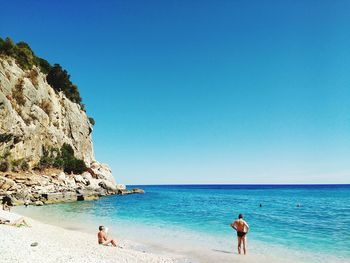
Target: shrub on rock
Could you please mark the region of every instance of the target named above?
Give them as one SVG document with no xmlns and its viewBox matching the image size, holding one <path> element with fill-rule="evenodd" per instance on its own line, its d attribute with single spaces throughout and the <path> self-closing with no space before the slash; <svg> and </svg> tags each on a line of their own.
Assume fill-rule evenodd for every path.
<svg viewBox="0 0 350 263">
<path fill-rule="evenodd" d="M 0 172 L 7 172 L 9 168 L 9 164 L 7 160 L 3 160 L 1 161 L 0 162 Z"/>
<path fill-rule="evenodd" d="M 75 157 L 71 159 L 70 159 L 65 162 L 64 168 L 64 172 L 69 173 L 73 172 L 75 174 L 79 174 L 83 173 L 86 169 L 86 166 L 84 161 L 76 158 Z"/>
<path fill-rule="evenodd" d="M 39 164 L 39 168 L 44 169 L 42 168 L 46 168 L 53 167 L 63 169 L 67 173 L 82 174 L 86 170 L 86 166 L 84 161 L 75 157 L 74 154 L 74 150 L 70 144 L 64 143 L 60 149 L 54 148 L 47 150 L 43 147 L 43 154 L 40 160 Z"/>
</svg>

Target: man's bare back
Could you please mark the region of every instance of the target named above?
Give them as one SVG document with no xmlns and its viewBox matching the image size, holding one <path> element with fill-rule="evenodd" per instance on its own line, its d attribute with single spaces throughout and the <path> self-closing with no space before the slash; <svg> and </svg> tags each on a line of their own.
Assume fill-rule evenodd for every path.
<svg viewBox="0 0 350 263">
<path fill-rule="evenodd" d="M 237 232 L 245 232 L 245 228 L 247 224 L 243 219 L 238 219 L 233 222 L 235 223 L 233 223 L 236 228 Z"/>
<path fill-rule="evenodd" d="M 231 227 L 235 229 L 237 231 L 238 245 L 238 253 L 241 254 L 241 244 L 243 241 L 243 246 L 244 254 L 246 254 L 246 235 L 249 231 L 249 226 L 243 218 L 243 215 L 241 214 L 237 217 L 239 218 L 232 223 L 231 222 Z"/>
</svg>

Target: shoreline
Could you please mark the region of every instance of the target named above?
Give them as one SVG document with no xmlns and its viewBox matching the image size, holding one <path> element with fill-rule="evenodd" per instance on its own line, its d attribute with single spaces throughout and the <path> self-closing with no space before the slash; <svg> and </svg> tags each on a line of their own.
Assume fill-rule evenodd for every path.
<svg viewBox="0 0 350 263">
<path fill-rule="evenodd" d="M 62 227 L 40 222 L 24 215 L 31 227 L 17 227 L 6 225 L 0 225 L 0 231 L 2 238 L 2 242 L 0 242 L 0 246 L 2 262 L 6 263 L 25 262 L 36 262 L 40 263 L 49 262 L 70 262 L 77 263 L 84 262 L 88 263 L 101 262 L 118 262 L 122 263 L 139 262 L 170 263 L 191 262 L 181 255 L 172 254 L 161 251 L 154 251 L 150 252 L 144 245 L 128 240 L 118 240 L 118 247 L 102 246 L 97 244 L 97 236 L 75 228 L 68 229 Z M 34 242 L 38 242 L 37 246 L 31 246 Z"/>
<path fill-rule="evenodd" d="M 136 240 L 135 242 L 135 236 L 130 239 L 113 235 L 117 230 L 113 226 L 110 230 L 110 238 L 116 238 L 119 244 L 122 248 L 108 247 L 97 245 L 97 230 L 94 232 L 98 225 L 92 226 L 92 222 L 82 222 L 80 226 L 75 220 L 69 220 L 70 224 L 61 224 L 51 219 L 42 220 L 32 216 L 28 216 L 20 212 L 14 211 L 16 213 L 24 216 L 32 227 L 30 228 L 0 225 L 0 233 L 4 240 L 0 246 L 1 251 L 5 251 L 4 257 L 5 263 L 26 262 L 71 262 L 75 263 L 82 262 L 90 263 L 95 262 L 126 262 L 130 263 L 135 262 L 189 263 L 234 262 L 284 262 L 288 263 L 295 262 L 308 262 L 306 261 L 295 261 L 295 259 L 286 257 L 281 257 L 280 253 L 267 254 L 253 253 L 254 249 L 248 250 L 248 256 L 241 256 L 234 252 L 219 248 L 209 251 L 207 248 L 191 247 L 189 243 L 184 242 L 182 248 L 178 247 L 171 249 L 170 242 L 166 244 L 160 244 L 156 242 L 158 238 L 156 232 L 152 239 L 147 242 Z M 40 243 L 36 248 L 29 245 L 34 242 Z M 140 232 L 141 237 L 143 232 Z"/>
<path fill-rule="evenodd" d="M 102 246 L 97 244 L 97 231 L 93 233 L 93 229 L 97 229 L 97 226 L 91 227 L 92 222 L 83 222 L 79 228 L 77 222 L 69 220 L 71 224 L 61 225 L 56 221 L 35 219 L 20 212 L 12 211 L 20 215 L 24 216 L 32 227 L 15 227 L 4 225 L 0 225 L 0 232 L 4 240 L 0 246 L 1 251 L 6 251 L 4 257 L 4 263 L 27 262 L 33 262 L 44 263 L 48 262 L 57 263 L 64 263 L 68 262 L 77 263 L 83 262 L 90 263 L 97 262 L 140 263 L 144 262 L 161 263 L 203 263 L 220 262 L 224 263 L 233 262 L 241 263 L 266 262 L 280 262 L 291 263 L 295 261 L 264 255 L 249 253 L 245 256 L 225 250 L 215 249 L 208 251 L 203 246 L 202 250 L 190 246 L 186 241 L 181 249 L 177 248 L 171 249 L 169 245 L 161 244 L 154 242 L 135 241 L 135 238 L 130 239 L 117 237 L 118 248 Z M 29 246 L 35 242 L 40 244 L 36 247 Z M 114 234 L 110 234 L 110 238 L 115 238 Z M 110 232 L 114 233 L 115 229 L 110 229 Z M 153 239 L 157 239 L 156 235 Z M 42 249 L 46 252 L 42 253 Z"/>
<path fill-rule="evenodd" d="M 15 227 L 4 225 L 0 225 L 0 231 L 2 238 L 2 242 L 0 242 L 0 248 L 3 252 L 2 257 L 4 263 L 27 262 L 35 262 L 42 263 L 47 262 L 58 263 L 74 262 L 72 263 L 84 262 L 88 263 L 97 262 L 126 262 L 131 263 L 135 262 L 174 263 L 203 263 L 220 262 L 224 263 L 233 262 L 243 262 L 247 263 L 256 262 L 283 262 L 287 263 L 296 262 L 346 262 L 329 256 L 328 260 L 321 258 L 311 260 L 310 255 L 304 254 L 295 255 L 297 251 L 289 249 L 281 250 L 273 246 L 264 247 L 263 254 L 260 246 L 258 251 L 256 242 L 249 241 L 247 256 L 240 256 L 236 253 L 222 248 L 208 250 L 207 247 L 192 247 L 185 239 L 181 247 L 172 247 L 173 242 L 159 243 L 160 238 L 156 232 L 148 241 L 136 238 L 131 235 L 130 237 L 115 235 L 118 231 L 117 225 L 111 225 L 110 232 L 110 237 L 117 239 L 118 243 L 122 248 L 108 247 L 97 245 L 97 227 L 96 222 L 84 221 L 80 224 L 76 221 L 72 219 L 68 219 L 69 224 L 53 220 L 53 215 L 44 220 L 32 213 L 26 213 L 18 212 L 15 208 L 13 212 L 24 216 L 32 227 Z M 35 242 L 40 244 L 36 247 L 29 246 Z M 140 231 L 140 237 L 144 232 Z"/>
</svg>

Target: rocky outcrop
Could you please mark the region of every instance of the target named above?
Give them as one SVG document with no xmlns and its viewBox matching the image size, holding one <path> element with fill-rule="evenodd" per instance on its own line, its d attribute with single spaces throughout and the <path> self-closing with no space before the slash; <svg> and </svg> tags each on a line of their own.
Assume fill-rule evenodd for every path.
<svg viewBox="0 0 350 263">
<path fill-rule="evenodd" d="M 50 204 L 62 202 L 68 202 L 88 200 L 95 200 L 102 196 L 116 194 L 121 190 L 125 190 L 125 186 L 119 185 L 120 188 L 117 187 L 111 174 L 111 171 L 108 166 L 104 164 L 100 164 L 95 161 L 94 164 L 94 172 L 95 178 L 88 172 L 78 175 L 72 174 L 68 175 L 61 171 L 57 170 L 49 170 L 44 174 L 35 172 L 17 173 L 10 172 L 6 173 L 0 173 L 0 196 L 11 195 L 14 204 L 30 204 L 37 205 Z"/>
<path fill-rule="evenodd" d="M 125 188 L 126 189 L 118 189 L 118 194 L 122 195 L 133 194 L 144 194 L 145 192 L 144 190 L 139 188 L 135 188 L 130 190 Z"/>
</svg>

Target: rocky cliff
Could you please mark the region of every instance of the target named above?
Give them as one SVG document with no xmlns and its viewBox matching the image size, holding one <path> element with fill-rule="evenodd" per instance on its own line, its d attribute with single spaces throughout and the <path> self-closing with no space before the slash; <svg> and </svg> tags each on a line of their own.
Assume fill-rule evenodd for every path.
<svg viewBox="0 0 350 263">
<path fill-rule="evenodd" d="M 1 55 L 0 60 L 0 161 L 2 161 L 0 169 L 0 195 L 10 194 L 19 202 L 44 202 L 49 203 L 63 201 L 74 201 L 78 199 L 93 198 L 99 195 L 113 194 L 118 191 L 116 183 L 108 166 L 98 163 L 94 158 L 93 147 L 91 135 L 93 127 L 80 103 L 73 102 L 65 96 L 63 92 L 58 92 L 47 83 L 47 77 L 37 65 L 29 69 L 23 69 L 14 57 Z M 85 172 L 81 174 L 66 174 L 60 169 L 38 169 L 38 165 L 46 151 L 53 149 L 60 149 L 64 144 L 71 146 L 77 159 L 83 160 L 86 166 Z M 120 184 L 119 189 L 125 188 Z"/>
<path fill-rule="evenodd" d="M 48 147 L 61 147 L 63 143 L 67 143 L 72 146 L 77 157 L 84 160 L 89 165 L 94 159 L 93 149 L 91 137 L 92 127 L 86 114 L 77 103 L 74 103 L 65 97 L 62 92 L 56 93 L 51 86 L 47 83 L 45 74 L 41 73 L 39 68 L 35 67 L 31 70 L 23 71 L 12 58 L 0 58 L 0 133 L 3 137 L 7 135 L 0 146 L 0 152 L 9 149 L 14 158 L 21 159 L 28 159 L 31 165 L 38 163 L 42 154 L 43 146 Z"/>
</svg>

